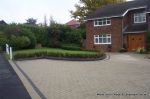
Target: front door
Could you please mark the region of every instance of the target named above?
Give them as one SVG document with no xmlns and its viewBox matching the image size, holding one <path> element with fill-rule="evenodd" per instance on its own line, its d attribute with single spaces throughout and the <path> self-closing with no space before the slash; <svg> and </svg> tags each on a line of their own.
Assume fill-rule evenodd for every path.
<svg viewBox="0 0 150 99">
<path fill-rule="evenodd" d="M 138 34 L 128 34 L 128 50 L 130 51 L 134 51 L 138 49 L 138 48 L 142 48 L 145 47 L 145 43 L 144 34 L 142 33 Z"/>
</svg>

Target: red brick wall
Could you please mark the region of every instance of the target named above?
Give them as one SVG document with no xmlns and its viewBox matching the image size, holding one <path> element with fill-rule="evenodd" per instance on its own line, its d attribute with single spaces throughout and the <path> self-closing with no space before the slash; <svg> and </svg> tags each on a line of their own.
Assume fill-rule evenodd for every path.
<svg viewBox="0 0 150 99">
<path fill-rule="evenodd" d="M 94 27 L 94 21 L 87 21 L 86 26 L 86 48 L 89 49 L 94 49 L 99 50 L 101 49 L 105 51 L 108 51 L 108 46 L 107 44 L 103 45 L 97 44 L 99 45 L 94 45 L 94 35 L 101 34 L 105 34 L 103 33 L 110 34 L 111 34 L 112 38 L 112 51 L 118 51 L 121 47 L 121 41 L 122 25 L 122 18 L 112 18 L 111 21 L 111 25 L 107 26 L 102 26 Z"/>
</svg>

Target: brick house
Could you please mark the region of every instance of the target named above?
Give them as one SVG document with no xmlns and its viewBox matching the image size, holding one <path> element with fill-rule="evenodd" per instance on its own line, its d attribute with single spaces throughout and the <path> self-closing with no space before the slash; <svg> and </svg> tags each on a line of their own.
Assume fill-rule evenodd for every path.
<svg viewBox="0 0 150 99">
<path fill-rule="evenodd" d="M 101 49 L 105 51 L 117 51 L 121 48 L 125 48 L 129 51 L 133 51 L 140 47 L 144 47 L 146 46 L 145 41 L 145 35 L 150 28 L 150 0 L 134 0 L 136 1 L 125 2 L 123 3 L 110 5 L 104 6 L 98 9 L 86 17 L 86 48 L 89 49 Z"/>
<path fill-rule="evenodd" d="M 80 26 L 80 22 L 79 22 L 74 19 L 66 23 L 66 25 L 72 28 L 78 28 Z"/>
</svg>

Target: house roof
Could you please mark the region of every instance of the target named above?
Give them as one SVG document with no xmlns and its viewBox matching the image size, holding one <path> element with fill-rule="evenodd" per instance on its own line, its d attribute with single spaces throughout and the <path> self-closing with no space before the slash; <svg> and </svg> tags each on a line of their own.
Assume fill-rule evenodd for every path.
<svg viewBox="0 0 150 99">
<path fill-rule="evenodd" d="M 0 20 L 0 25 L 7 25 L 7 24 L 4 20 Z"/>
<path fill-rule="evenodd" d="M 144 23 L 142 24 L 134 24 L 130 26 L 129 26 L 126 28 L 124 33 L 128 33 L 142 31 L 146 31 L 148 28 L 148 24 Z"/>
<path fill-rule="evenodd" d="M 74 19 L 66 23 L 66 25 L 79 25 L 81 23 L 79 22 Z"/>
<path fill-rule="evenodd" d="M 150 0 L 134 0 L 136 1 L 131 1 L 118 4 L 113 4 L 105 6 L 99 8 L 95 11 L 90 14 L 85 18 L 88 20 L 97 18 L 106 17 L 119 17 L 124 16 L 125 13 L 129 11 L 127 10 L 132 10 L 134 9 L 141 8 L 145 9 L 146 12 L 150 12 Z"/>
</svg>

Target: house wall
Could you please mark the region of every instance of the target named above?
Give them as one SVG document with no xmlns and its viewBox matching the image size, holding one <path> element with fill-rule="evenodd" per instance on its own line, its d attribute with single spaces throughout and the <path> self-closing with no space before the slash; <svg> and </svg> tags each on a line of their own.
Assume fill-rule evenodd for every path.
<svg viewBox="0 0 150 99">
<path fill-rule="evenodd" d="M 148 27 L 149 32 L 150 30 L 150 12 L 148 15 L 147 13 L 147 17 Z"/>
<path fill-rule="evenodd" d="M 111 52 L 112 51 L 118 51 L 121 47 L 121 41 L 122 25 L 122 18 L 112 18 L 111 21 L 111 25 L 107 26 L 102 26 L 94 27 L 94 21 L 90 20 L 92 21 L 87 21 L 86 26 L 86 48 L 89 49 L 101 50 L 101 49 L 105 51 L 108 51 L 108 46 L 110 45 L 104 44 L 105 45 L 98 44 L 94 44 L 94 35 L 103 34 L 111 34 L 112 42 L 111 46 L 112 46 Z"/>
</svg>

